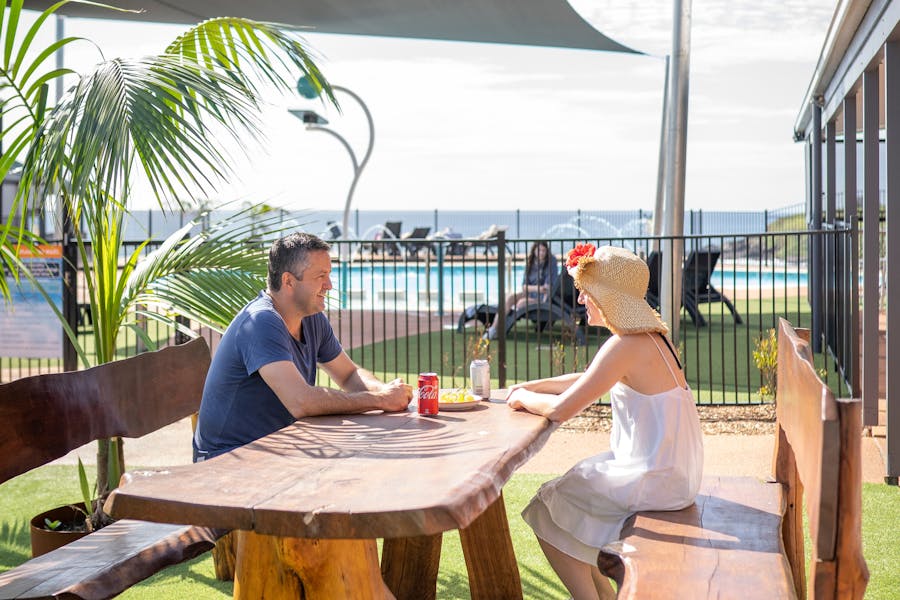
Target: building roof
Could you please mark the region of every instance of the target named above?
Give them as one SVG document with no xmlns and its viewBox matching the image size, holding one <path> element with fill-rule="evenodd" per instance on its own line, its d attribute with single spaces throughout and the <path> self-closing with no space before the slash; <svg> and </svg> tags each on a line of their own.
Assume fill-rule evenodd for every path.
<svg viewBox="0 0 900 600">
<path fill-rule="evenodd" d="M 864 71 L 875 68 L 881 60 L 881 52 L 884 42 L 900 38 L 900 1 L 890 0 L 839 0 L 826 35 L 821 52 L 794 126 L 794 139 L 801 140 L 807 136 L 812 125 L 812 104 L 822 105 L 822 123 L 830 120 L 840 109 L 841 104 L 850 91 L 857 86 Z"/>
</svg>

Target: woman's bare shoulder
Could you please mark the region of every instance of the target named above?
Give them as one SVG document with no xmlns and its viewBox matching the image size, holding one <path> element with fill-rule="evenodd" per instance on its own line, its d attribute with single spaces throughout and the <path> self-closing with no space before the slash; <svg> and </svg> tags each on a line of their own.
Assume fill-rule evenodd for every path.
<svg viewBox="0 0 900 600">
<path fill-rule="evenodd" d="M 633 349 L 633 348 L 646 346 L 648 343 L 652 344 L 651 337 L 644 333 L 639 333 L 635 334 L 612 334 L 606 343 L 625 348 Z"/>
</svg>

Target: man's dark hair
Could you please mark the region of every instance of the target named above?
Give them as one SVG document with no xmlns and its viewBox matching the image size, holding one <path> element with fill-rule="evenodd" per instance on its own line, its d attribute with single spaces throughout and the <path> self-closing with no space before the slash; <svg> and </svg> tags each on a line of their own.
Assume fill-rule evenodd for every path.
<svg viewBox="0 0 900 600">
<path fill-rule="evenodd" d="M 316 251 L 330 251 L 330 244 L 312 234 L 301 232 L 297 232 L 276 240 L 269 251 L 267 284 L 271 291 L 278 291 L 281 286 L 282 273 L 290 272 L 294 275 L 301 278 L 309 263 L 309 253 Z"/>
</svg>

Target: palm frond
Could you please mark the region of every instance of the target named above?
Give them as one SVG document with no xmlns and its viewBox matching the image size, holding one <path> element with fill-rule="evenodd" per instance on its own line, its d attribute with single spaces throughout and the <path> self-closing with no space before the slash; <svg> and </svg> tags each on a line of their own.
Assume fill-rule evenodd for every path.
<svg viewBox="0 0 900 600">
<path fill-rule="evenodd" d="M 229 161 L 222 152 L 221 131 L 236 140 L 247 134 L 258 138 L 259 133 L 256 103 L 228 77 L 186 64 L 169 55 L 132 60 L 118 59 L 103 63 L 73 87 L 44 121 L 26 165 L 30 177 L 46 186 L 59 185 L 70 198 L 85 197 L 89 185 L 101 186 L 111 196 L 125 199 L 130 191 L 133 163 L 136 158 L 163 208 L 181 194 L 208 193 L 214 189 L 215 181 L 231 173 Z"/>
<path fill-rule="evenodd" d="M 265 287 L 268 243 L 286 230 L 298 228 L 296 223 L 282 223 L 278 214 L 260 216 L 248 208 L 193 235 L 188 235 L 205 216 L 200 216 L 168 237 L 160 247 L 141 260 L 129 277 L 123 300 L 133 307 L 145 306 L 184 316 L 203 325 L 222 331 L 244 305 Z"/>
<path fill-rule="evenodd" d="M 181 35 L 166 48 L 166 53 L 177 56 L 186 62 L 203 65 L 206 69 L 224 73 L 240 82 L 240 86 L 255 95 L 259 94 L 258 81 L 282 90 L 291 89 L 299 74 L 308 77 L 322 89 L 326 98 L 333 104 L 337 105 L 330 85 L 315 63 L 313 55 L 306 47 L 304 40 L 298 36 L 292 27 L 281 24 L 253 21 L 245 18 L 223 17 L 207 20 L 193 27 Z"/>
<path fill-rule="evenodd" d="M 55 41 L 43 48 L 38 48 L 35 41 L 38 32 L 47 19 L 65 2 L 58 3 L 39 14 L 34 23 L 23 32 L 20 23 L 23 7 L 23 0 L 13 0 L 0 6 L 0 43 L 2 47 L 2 67 L 0 71 L 0 120 L 3 124 L 0 134 L 4 143 L 4 151 L 0 161 L 0 181 L 4 181 L 18 159 L 24 157 L 34 138 L 43 116 L 46 97 L 46 87 L 49 82 L 70 72 L 66 69 L 49 68 L 47 60 L 58 50 L 78 39 L 70 37 Z M 8 210 L 10 217 L 0 227 L 0 264 L 12 265 L 10 258 L 15 255 L 15 246 L 24 242 L 25 231 L 15 223 L 24 223 L 29 207 L 28 196 L 21 187 Z M 0 284 L 0 296 L 9 302 L 11 291 L 3 280 Z"/>
</svg>

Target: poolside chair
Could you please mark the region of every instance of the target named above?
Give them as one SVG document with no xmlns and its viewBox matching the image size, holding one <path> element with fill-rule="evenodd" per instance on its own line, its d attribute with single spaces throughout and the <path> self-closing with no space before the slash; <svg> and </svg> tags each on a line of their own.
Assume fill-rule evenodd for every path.
<svg viewBox="0 0 900 600">
<path fill-rule="evenodd" d="M 529 320 L 534 324 L 537 331 L 542 331 L 558 322 L 570 323 L 574 328 L 576 344 L 581 346 L 586 342 L 587 320 L 586 307 L 577 303 L 578 293 L 574 281 L 563 264 L 559 275 L 554 281 L 546 301 L 532 301 L 519 308 L 513 308 L 506 314 L 505 327 L 508 335 L 519 320 Z M 496 305 L 481 304 L 467 307 L 460 316 L 456 330 L 462 334 L 468 321 L 479 321 L 486 328 L 491 325 L 498 310 Z"/>
<path fill-rule="evenodd" d="M 522 319 L 528 319 L 535 323 L 538 331 L 542 331 L 547 326 L 558 320 L 566 318 L 566 312 L 558 300 L 561 277 L 557 277 L 554 282 L 548 295 L 548 301 L 532 300 L 522 307 L 510 309 L 506 315 L 505 328 L 508 333 L 514 327 L 516 322 Z M 462 333 L 469 321 L 480 321 L 486 328 L 491 325 L 498 310 L 498 305 L 481 304 L 468 306 L 459 317 L 457 331 Z"/>
<path fill-rule="evenodd" d="M 577 302 L 579 292 L 574 285 L 574 281 L 563 264 L 559 275 L 554 281 L 546 301 L 532 301 L 519 308 L 515 308 L 507 314 L 505 325 L 508 335 L 519 320 L 527 319 L 534 323 L 537 330 L 542 331 L 558 322 L 566 322 L 573 326 L 576 338 L 576 344 L 584 344 L 587 325 L 587 317 L 586 308 Z"/>
<path fill-rule="evenodd" d="M 407 258 L 418 258 L 418 251 L 423 248 L 430 249 L 431 244 L 426 241 L 428 235 L 430 231 L 430 227 L 415 227 L 412 231 L 406 233 L 401 236 L 401 240 L 416 240 L 414 241 L 406 241 L 402 243 L 406 249 Z"/>
<path fill-rule="evenodd" d="M 468 251 L 468 246 L 464 243 L 460 241 L 452 241 L 447 245 L 446 256 L 458 256 L 460 257 L 465 256 Z M 462 234 L 454 232 L 446 234 L 446 239 L 453 240 L 459 240 L 462 238 Z"/>
<path fill-rule="evenodd" d="M 505 225 L 499 226 L 492 224 L 489 228 L 477 236 L 475 242 L 469 242 L 470 247 L 484 247 L 484 255 L 487 256 L 490 252 L 496 248 L 496 244 L 492 240 L 496 240 L 500 232 L 505 232 L 509 227 Z"/>
<path fill-rule="evenodd" d="M 334 221 L 330 220 L 326 223 L 326 232 L 322 237 L 328 241 L 339 240 L 342 236 L 341 226 Z"/>
<path fill-rule="evenodd" d="M 702 327 L 707 324 L 699 309 L 699 304 L 706 303 L 722 302 L 728 308 L 737 324 L 743 324 L 742 320 L 731 301 L 711 284 L 710 279 L 720 256 L 720 251 L 714 249 L 692 250 L 685 261 L 683 272 L 682 295 L 682 304 L 689 314 L 695 326 Z"/>
<path fill-rule="evenodd" d="M 475 321 L 479 322 L 486 328 L 492 324 L 497 311 L 497 305 L 481 304 L 473 305 L 467 307 L 460 316 L 458 321 L 457 328 L 457 333 L 463 333 L 465 329 L 466 324 L 471 321 Z"/>
<path fill-rule="evenodd" d="M 462 234 L 455 232 L 449 227 L 445 228 L 434 233 L 431 237 L 432 240 L 440 240 L 444 241 L 449 240 L 445 245 L 444 256 L 465 256 L 468 250 L 468 245 L 460 241 L 455 240 L 462 240 Z"/>
<path fill-rule="evenodd" d="M 386 221 L 383 226 L 384 230 L 376 235 L 375 239 L 383 240 L 392 238 L 398 241 L 401 237 L 401 233 L 402 221 Z M 400 256 L 400 246 L 396 243 L 373 244 L 373 253 L 377 254 L 382 251 L 391 256 Z"/>
<path fill-rule="evenodd" d="M 564 263 L 559 278 L 558 277 L 559 291 L 558 296 L 551 296 L 551 300 L 557 302 L 567 316 L 566 318 L 572 323 L 575 329 L 576 345 L 582 345 L 585 343 L 588 324 L 586 307 L 578 302 L 579 291 L 575 286 L 574 280 L 569 273 Z"/>
</svg>

